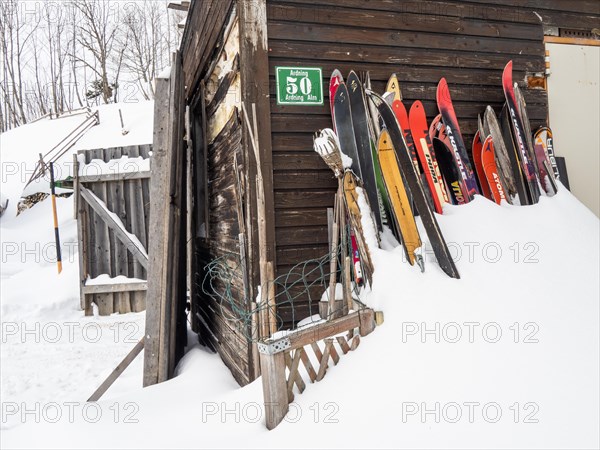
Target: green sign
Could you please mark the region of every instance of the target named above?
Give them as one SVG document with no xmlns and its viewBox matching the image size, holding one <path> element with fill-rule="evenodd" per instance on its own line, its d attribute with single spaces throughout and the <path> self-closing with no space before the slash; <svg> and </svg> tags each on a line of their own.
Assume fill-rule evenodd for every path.
<svg viewBox="0 0 600 450">
<path fill-rule="evenodd" d="M 276 67 L 277 97 L 277 103 L 281 105 L 323 105 L 324 101 L 323 91 L 322 72 L 321 68 Z"/>
</svg>

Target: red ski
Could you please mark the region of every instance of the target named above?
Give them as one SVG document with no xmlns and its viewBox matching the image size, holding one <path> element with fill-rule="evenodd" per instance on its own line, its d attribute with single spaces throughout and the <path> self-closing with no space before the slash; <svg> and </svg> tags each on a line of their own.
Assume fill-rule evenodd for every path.
<svg viewBox="0 0 600 450">
<path fill-rule="evenodd" d="M 480 137 L 480 131 L 476 132 L 473 142 L 472 150 L 473 158 L 478 180 L 484 196 L 492 201 L 493 199 L 489 184 L 484 171 L 482 160 L 483 147 L 483 143 Z"/>
<path fill-rule="evenodd" d="M 429 135 L 425 111 L 421 102 L 417 101 L 412 104 L 409 115 L 409 121 L 410 129 L 418 156 L 424 169 L 425 176 L 430 188 L 432 194 L 434 206 L 437 213 L 443 214 L 443 203 L 451 203 L 445 188 Z"/>
<path fill-rule="evenodd" d="M 521 166 L 528 189 L 528 200 L 529 204 L 536 204 L 539 200 L 540 194 L 538 180 L 533 161 L 533 149 L 529 150 L 528 148 L 524 125 L 518 109 L 517 102 L 514 90 L 512 72 L 513 65 L 512 60 L 507 63 L 503 72 L 502 80 L 504 92 L 506 99 L 507 110 L 511 125 L 515 146 L 520 159 Z"/>
<path fill-rule="evenodd" d="M 333 127 L 335 132 L 334 105 L 336 93 L 339 87 L 344 81 L 343 77 L 341 73 L 337 68 L 332 73 L 330 80 L 329 91 L 330 108 L 332 116 L 333 122 Z"/>
<path fill-rule="evenodd" d="M 468 201 L 472 200 L 473 195 L 480 193 L 477 184 L 469 159 L 465 145 L 459 128 L 458 121 L 452 102 L 448 85 L 444 77 L 438 84 L 436 95 L 437 103 L 446 129 L 446 133 L 448 137 L 462 176 L 468 190 L 467 195 Z"/>
<path fill-rule="evenodd" d="M 482 163 L 483 168 L 492 193 L 493 199 L 497 204 L 501 204 L 501 201 L 506 199 L 503 187 L 500 178 L 498 174 L 498 170 L 495 158 L 494 147 L 491 136 L 488 136 L 483 144 Z"/>
</svg>

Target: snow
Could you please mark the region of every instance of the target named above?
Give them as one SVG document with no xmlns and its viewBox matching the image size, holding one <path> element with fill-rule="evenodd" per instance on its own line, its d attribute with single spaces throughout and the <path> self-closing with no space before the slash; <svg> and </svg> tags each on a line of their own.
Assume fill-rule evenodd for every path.
<svg viewBox="0 0 600 450">
<path fill-rule="evenodd" d="M 85 114 L 71 115 L 55 119 L 43 119 L 0 134 L 0 165 L 1 169 L 0 190 L 0 201 L 10 200 L 5 216 L 15 216 L 17 209 L 17 205 L 25 187 L 39 160 L 39 153 L 43 155 L 50 151 L 74 130 L 79 125 L 87 119 Z M 76 143 L 55 165 L 55 178 L 59 180 L 73 175 L 73 154 L 80 150 L 151 144 L 153 140 L 153 101 L 141 101 L 134 103 L 121 103 L 104 105 L 91 109 L 99 111 L 100 124 L 89 129 Z M 49 174 L 28 186 L 26 195 L 38 192 L 49 192 Z M 125 128 L 130 131 L 123 136 L 119 112 L 119 108 L 122 112 Z"/>
<path fill-rule="evenodd" d="M 46 200 L 16 218 L 1 220 L 2 266 L 2 421 L 1 446 L 13 448 L 281 448 L 293 447 L 350 448 L 363 447 L 428 448 L 598 448 L 599 414 L 599 220 L 562 186 L 555 198 L 542 197 L 538 205 L 523 207 L 497 205 L 481 197 L 464 206 L 445 206 L 444 216 L 437 216 L 461 275 L 460 281 L 448 278 L 437 265 L 423 231 L 425 273 L 405 262 L 403 252 L 386 232 L 382 240 L 386 249 L 371 248 L 375 270 L 372 290 L 364 293 L 362 300 L 385 314 L 385 323 L 361 341 L 358 350 L 342 357 L 339 365 L 330 368 L 324 380 L 297 394 L 287 419 L 272 432 L 265 430 L 261 380 L 240 389 L 218 357 L 198 347 L 192 348 L 178 365 L 176 378 L 157 386 L 141 389 L 142 356 L 138 357 L 94 408 L 84 401 L 143 335 L 143 314 L 86 318 L 79 309 L 77 264 L 75 234 L 71 199 L 57 199 L 66 270 L 58 277 L 52 257 L 39 258 L 43 251 L 25 253 L 16 249 L 42 247 L 53 242 L 50 202 Z M 47 336 L 38 343 L 18 331 L 35 328 L 72 322 L 77 325 L 72 343 L 65 335 L 55 344 Z M 87 324 L 91 336 L 93 323 L 102 331 L 102 338 L 94 344 L 82 331 Z M 51 405 L 63 414 L 54 424 Z M 75 402 L 71 417 L 67 414 L 69 401 Z M 111 330 L 121 330 L 117 344 Z M 39 417 L 26 412 L 39 407 Z M 307 319 L 308 327 L 319 318 Z"/>
<path fill-rule="evenodd" d="M 79 169 L 79 176 L 94 176 L 131 173 L 134 173 L 146 171 L 150 171 L 150 159 L 141 157 L 134 157 L 122 156 L 121 158 L 107 162 L 99 159 L 93 159 L 86 165 L 83 156 L 84 155 L 79 155 L 78 160 L 80 164 Z"/>
<path fill-rule="evenodd" d="M 116 277 L 111 277 L 107 274 L 102 274 L 94 278 L 88 277 L 85 283 L 86 286 L 91 286 L 98 285 L 105 286 L 103 285 L 126 284 L 131 284 L 142 283 L 147 280 L 143 280 L 134 278 L 129 278 L 121 275 Z"/>
<path fill-rule="evenodd" d="M 33 411 L 58 401 L 63 407 L 70 401 L 80 413 L 85 401 L 131 349 L 144 333 L 144 313 L 106 317 L 85 317 L 79 306 L 79 283 L 76 222 L 73 218 L 73 199 L 57 198 L 57 204 L 63 263 L 63 272 L 58 276 L 55 260 L 56 255 L 52 214 L 50 198 L 40 202 L 17 217 L 3 218 L 0 224 L 0 241 L 2 256 L 0 292 L 1 342 L 0 351 L 2 418 L 0 425 L 2 440 L 9 429 L 21 428 L 20 418 L 9 415 L 10 408 L 30 407 Z M 141 385 L 142 357 L 138 357 L 107 394 L 107 398 L 122 395 Z"/>
</svg>

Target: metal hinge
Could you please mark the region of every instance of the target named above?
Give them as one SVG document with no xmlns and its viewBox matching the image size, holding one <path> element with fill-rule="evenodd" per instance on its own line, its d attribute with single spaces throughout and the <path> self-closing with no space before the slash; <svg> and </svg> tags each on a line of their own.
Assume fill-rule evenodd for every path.
<svg viewBox="0 0 600 450">
<path fill-rule="evenodd" d="M 266 343 L 260 342 L 257 344 L 258 350 L 261 354 L 269 355 L 273 355 L 284 351 L 292 347 L 289 338 L 283 338 L 271 343 Z"/>
</svg>

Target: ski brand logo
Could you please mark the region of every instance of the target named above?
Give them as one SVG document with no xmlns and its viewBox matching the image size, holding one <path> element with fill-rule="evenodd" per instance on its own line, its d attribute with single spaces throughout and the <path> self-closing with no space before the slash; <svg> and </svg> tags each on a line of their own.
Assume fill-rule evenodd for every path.
<svg viewBox="0 0 600 450">
<path fill-rule="evenodd" d="M 553 148 L 553 140 L 551 137 L 547 137 L 547 150 L 550 161 L 555 175 L 555 178 L 558 180 L 560 176 Z"/>
<path fill-rule="evenodd" d="M 452 129 L 448 126 L 446 126 L 446 133 L 449 139 L 454 151 L 456 161 L 458 165 L 464 180 L 467 180 L 467 174 L 461 158 L 459 152 L 454 136 Z"/>
<path fill-rule="evenodd" d="M 506 200 L 506 198 L 502 184 L 498 175 L 496 172 L 492 172 L 492 175 L 497 189 L 500 196 L 502 200 Z"/>
<path fill-rule="evenodd" d="M 459 204 L 461 204 L 465 203 L 465 200 L 461 189 L 458 181 L 456 181 L 451 183 L 452 189 L 455 195 L 456 199 Z"/>
<path fill-rule="evenodd" d="M 523 164 L 527 173 L 527 177 L 530 181 L 533 177 L 533 173 L 531 172 L 530 163 L 528 159 L 523 140 L 519 123 L 515 111 L 511 106 L 510 111 L 511 117 L 513 121 L 514 128 L 519 146 L 522 156 Z"/>
<path fill-rule="evenodd" d="M 431 155 L 428 144 L 425 138 L 421 138 L 420 141 L 423 153 L 427 162 L 427 165 L 433 181 L 437 185 L 439 181 L 435 168 Z"/>
</svg>

